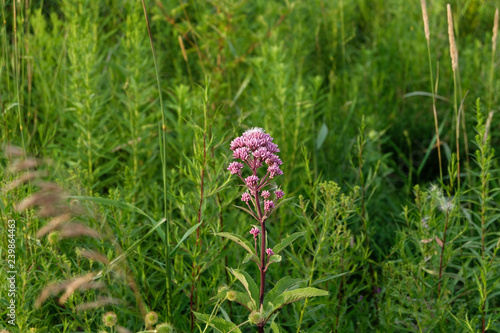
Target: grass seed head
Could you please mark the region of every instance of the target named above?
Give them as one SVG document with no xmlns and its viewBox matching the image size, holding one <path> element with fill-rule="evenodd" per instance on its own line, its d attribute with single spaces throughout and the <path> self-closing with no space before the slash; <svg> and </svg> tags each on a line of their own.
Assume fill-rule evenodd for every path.
<svg viewBox="0 0 500 333">
<path fill-rule="evenodd" d="M 454 32 L 452 13 L 450 4 L 448 4 L 447 7 L 448 29 L 449 40 L 450 48 L 450 55 L 452 63 L 452 68 L 455 73 L 458 68 L 458 53 L 455 41 Z"/>
<path fill-rule="evenodd" d="M 4 189 L 7 191 L 10 191 L 24 184 L 40 177 L 46 176 L 48 172 L 40 171 L 28 171 L 15 180 L 7 184 Z"/>
<path fill-rule="evenodd" d="M 99 308 L 108 305 L 122 305 L 123 301 L 119 299 L 110 297 L 100 297 L 95 301 L 93 302 L 89 302 L 78 305 L 76 308 L 77 311 L 85 311 L 91 309 Z M 105 284 L 101 282 L 94 282 L 93 285 L 94 289 L 103 289 L 105 288 Z"/>
<path fill-rule="evenodd" d="M 430 42 L 430 38 L 429 23 L 426 5 L 426 1 L 425 0 L 421 0 L 422 13 L 423 17 L 424 26 L 425 36 L 427 40 L 428 44 Z"/>
<path fill-rule="evenodd" d="M 106 265 L 110 264 L 109 263 L 109 259 L 103 254 L 97 251 L 94 251 L 85 249 L 80 252 L 80 255 L 94 261 L 98 261 Z"/>
<path fill-rule="evenodd" d="M 95 230 L 91 228 L 81 224 L 77 223 L 69 223 L 65 225 L 60 229 L 61 234 L 60 234 L 62 239 L 68 238 L 72 238 L 76 237 L 85 236 L 97 239 L 101 239 L 101 235 Z"/>
<path fill-rule="evenodd" d="M 29 169 L 33 169 L 39 166 L 40 165 L 40 161 L 36 159 L 32 158 L 28 158 L 28 159 L 16 161 L 16 162 L 12 164 L 10 168 L 12 172 L 18 172 L 23 171 Z"/>
<path fill-rule="evenodd" d="M 10 159 L 14 158 L 15 157 L 20 157 L 24 156 L 24 153 L 22 149 L 16 146 L 10 145 L 5 145 L 4 147 L 5 155 Z M 0 333 L 2 332 L 1 330 Z"/>
<path fill-rule="evenodd" d="M 59 229 L 60 226 L 65 223 L 71 219 L 72 215 L 68 213 L 66 213 L 55 217 L 46 225 L 41 228 L 37 233 L 37 238 L 41 238 L 42 237 L 48 233 L 50 233 L 55 230 Z"/>
</svg>

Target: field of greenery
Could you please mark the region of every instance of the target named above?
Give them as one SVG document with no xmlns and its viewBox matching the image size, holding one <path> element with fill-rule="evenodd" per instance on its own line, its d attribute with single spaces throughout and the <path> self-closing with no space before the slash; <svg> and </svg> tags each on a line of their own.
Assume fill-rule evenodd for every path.
<svg viewBox="0 0 500 333">
<path fill-rule="evenodd" d="M 270 332 L 500 332 L 500 165 L 495 150 L 500 144 L 500 59 L 498 27 L 500 0 L 435 0 L 283 0 L 178 0 L 2 0 L 0 26 L 0 209 L 2 228 L 0 239 L 0 332 L 65 332 Z"/>
</svg>

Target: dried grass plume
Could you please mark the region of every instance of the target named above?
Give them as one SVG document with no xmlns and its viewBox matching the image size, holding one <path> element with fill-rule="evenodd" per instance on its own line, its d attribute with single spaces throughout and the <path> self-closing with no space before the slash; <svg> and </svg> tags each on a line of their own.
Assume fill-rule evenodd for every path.
<svg viewBox="0 0 500 333">
<path fill-rule="evenodd" d="M 430 44 L 430 38 L 429 23 L 427 11 L 426 2 L 425 0 L 421 0 L 422 13 L 423 17 L 424 26 L 425 36 L 428 44 L 429 42 Z"/>
<path fill-rule="evenodd" d="M 450 55 L 452 64 L 452 68 L 455 73 L 458 68 L 458 53 L 455 40 L 454 33 L 453 20 L 452 15 L 451 8 L 450 4 L 447 4 L 447 10 L 448 26 L 448 30 L 450 49 Z"/>
</svg>

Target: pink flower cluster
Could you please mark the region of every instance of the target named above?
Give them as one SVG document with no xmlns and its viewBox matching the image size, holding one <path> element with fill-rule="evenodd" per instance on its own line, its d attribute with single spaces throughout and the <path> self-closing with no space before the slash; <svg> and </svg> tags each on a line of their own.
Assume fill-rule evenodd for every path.
<svg viewBox="0 0 500 333">
<path fill-rule="evenodd" d="M 240 160 L 230 163 L 227 169 L 233 174 L 236 174 L 243 181 L 249 191 L 242 194 L 241 200 L 248 204 L 252 201 L 256 210 L 260 212 L 260 205 L 259 194 L 264 200 L 264 211 L 266 213 L 258 218 L 266 218 L 275 207 L 276 201 L 284 197 L 284 192 L 280 189 L 275 191 L 275 200 L 270 200 L 271 194 L 268 190 L 263 190 L 264 187 L 268 185 L 269 181 L 275 177 L 284 173 L 280 168 L 282 162 L 277 153 L 280 151 L 277 145 L 272 142 L 274 139 L 261 128 L 252 128 L 244 132 L 242 136 L 238 137 L 231 142 L 230 147 L 233 152 L 233 158 Z M 258 173 L 258 169 L 267 164 L 267 171 L 263 178 L 259 178 Z M 244 179 L 241 173 L 246 165 L 252 173 Z M 255 196 L 255 200 L 251 199 Z"/>
<path fill-rule="evenodd" d="M 257 237 L 260 232 L 260 230 L 258 228 L 254 227 L 250 230 L 250 234 L 251 234 L 255 237 L 253 238 L 257 238 Z"/>
<path fill-rule="evenodd" d="M 268 166 L 266 177 L 273 178 L 277 175 L 282 175 L 283 173 L 279 166 L 282 165 L 282 160 L 275 154 L 280 151 L 277 145 L 272 142 L 274 139 L 261 128 L 252 128 L 243 133 L 243 135 L 235 139 L 231 142 L 230 147 L 233 152 L 233 159 L 239 159 L 253 170 L 259 168 L 265 164 Z M 237 174 L 241 175 L 242 164 L 238 162 L 234 162 L 229 165 L 228 169 L 233 174 Z"/>
</svg>

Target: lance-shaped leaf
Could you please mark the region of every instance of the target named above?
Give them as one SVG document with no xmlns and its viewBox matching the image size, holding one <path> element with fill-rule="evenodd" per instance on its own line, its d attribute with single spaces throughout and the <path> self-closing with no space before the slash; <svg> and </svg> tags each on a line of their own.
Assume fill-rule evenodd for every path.
<svg viewBox="0 0 500 333">
<path fill-rule="evenodd" d="M 169 254 L 171 256 L 172 256 L 182 243 L 193 233 L 197 230 L 197 228 L 201 226 L 202 222 L 200 222 L 188 229 L 186 232 L 178 243 L 175 247 Z"/>
<path fill-rule="evenodd" d="M 288 276 L 279 280 L 274 287 L 274 288 L 269 291 L 266 295 L 264 299 L 264 304 L 273 303 L 274 303 L 275 299 L 279 296 L 286 291 L 299 283 L 304 281 L 304 279 L 295 279 Z"/>
<path fill-rule="evenodd" d="M 257 220 L 259 221 L 258 217 L 250 210 L 241 206 L 233 205 L 233 206 L 242 210 L 246 212 L 256 219 Z"/>
<path fill-rule="evenodd" d="M 293 197 L 289 197 L 291 198 L 282 199 L 277 203 L 279 204 L 276 204 L 273 210 L 273 212 L 275 211 L 284 204 L 289 201 L 295 198 Z"/>
<path fill-rule="evenodd" d="M 280 330 L 278 325 L 274 322 L 272 322 L 270 326 L 270 327 L 272 331 L 272 333 L 280 333 Z"/>
<path fill-rule="evenodd" d="M 281 331 L 278 325 L 274 322 L 278 314 L 276 313 L 275 312 L 272 316 L 267 319 L 267 323 L 269 324 L 270 322 L 270 325 L 265 325 L 267 326 L 265 329 L 265 333 L 281 333 Z"/>
<path fill-rule="evenodd" d="M 233 241 L 244 248 L 248 253 L 253 254 L 252 245 L 247 240 L 242 237 L 241 236 L 225 232 L 219 232 L 221 233 L 216 233 L 217 236 L 221 236 L 222 237 L 227 238 Z"/>
<path fill-rule="evenodd" d="M 276 255 L 277 254 L 281 251 L 288 246 L 299 237 L 303 236 L 307 232 L 299 232 L 295 233 L 282 240 L 280 244 L 276 245 L 273 249 L 273 251 Z"/>
<path fill-rule="evenodd" d="M 275 254 L 269 257 L 269 263 L 274 263 L 272 262 L 276 263 L 281 262 L 282 258 L 280 255 Z"/>
<path fill-rule="evenodd" d="M 273 304 L 274 304 L 276 310 L 282 307 L 287 304 L 304 299 L 310 297 L 327 296 L 329 293 L 326 291 L 320 289 L 309 287 L 301 288 L 285 292 L 278 296 Z"/>
<path fill-rule="evenodd" d="M 244 264 L 248 262 L 248 261 L 253 259 L 255 261 L 258 263 L 258 259 L 259 260 L 257 256 L 253 253 L 247 253 L 244 258 L 242 262 L 242 264 Z"/>
<path fill-rule="evenodd" d="M 259 290 L 256 283 L 255 282 L 246 272 L 236 269 L 228 268 L 228 271 L 232 274 L 241 282 L 251 298 L 257 303 L 259 299 Z"/>
<path fill-rule="evenodd" d="M 227 333 L 229 332 L 234 333 L 241 333 L 241 330 L 233 323 L 219 317 L 212 317 L 206 314 L 205 314 L 194 312 L 194 313 L 198 320 L 200 320 L 212 327 L 218 332 Z"/>
<path fill-rule="evenodd" d="M 270 264 L 274 263 L 278 263 L 282 261 L 282 257 L 280 255 L 276 254 L 273 255 L 269 257 L 267 265 L 265 267 L 266 271 L 267 270 Z"/>
</svg>

